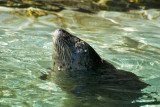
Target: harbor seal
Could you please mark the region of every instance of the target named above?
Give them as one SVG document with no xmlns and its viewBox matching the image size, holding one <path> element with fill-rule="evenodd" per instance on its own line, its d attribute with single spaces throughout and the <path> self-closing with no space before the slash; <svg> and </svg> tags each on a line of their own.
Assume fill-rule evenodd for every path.
<svg viewBox="0 0 160 107">
<path fill-rule="evenodd" d="M 122 101 L 121 105 L 124 106 L 124 104 L 133 104 L 133 102 L 142 96 L 141 89 L 142 89 L 148 86 L 149 85 L 145 83 L 140 80 L 138 76 L 131 72 L 126 71 L 117 69 L 111 64 L 101 58 L 97 53 L 89 44 L 77 37 L 72 35 L 66 31 L 62 29 L 58 29 L 54 32 L 53 37 L 53 52 L 52 56 L 53 60 L 53 69 L 47 74 L 45 74 L 40 77 L 42 80 L 46 80 L 46 79 L 52 82 L 57 84 L 61 89 L 67 93 L 67 99 L 63 101 L 65 107 L 71 104 L 74 107 L 78 107 L 80 103 L 82 107 L 91 106 L 102 107 L 106 107 L 107 105 L 111 107 L 119 106 Z M 86 104 L 82 103 L 86 102 Z M 75 103 L 70 103 L 73 102 Z"/>
<path fill-rule="evenodd" d="M 63 29 L 56 29 L 53 35 L 53 51 L 52 49 L 53 70 L 66 71 L 70 71 L 87 70 L 94 70 L 98 68 L 102 68 L 105 67 L 105 69 L 115 69 L 115 67 L 111 64 L 102 59 L 92 47 L 87 43 L 81 39 L 75 36 L 74 36 Z"/>
</svg>

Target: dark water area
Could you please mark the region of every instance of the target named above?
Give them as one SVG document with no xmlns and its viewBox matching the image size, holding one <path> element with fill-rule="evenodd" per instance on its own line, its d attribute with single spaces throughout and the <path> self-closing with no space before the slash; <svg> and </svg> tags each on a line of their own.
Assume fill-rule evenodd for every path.
<svg viewBox="0 0 160 107">
<path fill-rule="evenodd" d="M 1 0 L 0 3 L 0 72 L 0 107 L 126 107 L 151 107 L 160 105 L 160 41 L 160 13 L 159 9 L 148 8 L 147 10 L 143 9 L 127 9 L 127 11 L 109 11 L 108 8 L 100 6 L 99 1 L 83 3 L 85 2 L 70 2 L 66 3 L 57 1 L 58 2 L 45 1 L 47 2 L 33 0 L 33 1 L 28 0 L 16 1 L 7 1 Z M 80 73 L 78 71 L 74 73 L 56 72 L 51 72 L 50 68 L 52 67 L 52 40 L 53 32 L 58 28 L 62 28 L 90 44 L 103 59 L 113 64 L 117 70 L 108 71 L 105 75 Z M 50 73 L 47 79 L 41 79 L 38 77 Z M 138 6 L 140 2 L 133 2 Z M 156 0 L 154 0 L 150 3 L 155 3 Z M 111 2 L 107 5 L 114 5 Z M 116 2 L 120 4 L 122 2 Z M 116 8 L 120 8 L 117 5 Z M 158 5 L 158 0 L 156 4 Z"/>
</svg>

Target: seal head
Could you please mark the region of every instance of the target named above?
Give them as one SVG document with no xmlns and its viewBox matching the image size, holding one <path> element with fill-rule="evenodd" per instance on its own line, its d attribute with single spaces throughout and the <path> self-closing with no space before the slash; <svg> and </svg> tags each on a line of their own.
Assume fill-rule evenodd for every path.
<svg viewBox="0 0 160 107">
<path fill-rule="evenodd" d="M 103 62 L 104 62 L 96 52 L 89 44 L 75 36 L 72 35 L 66 31 L 62 29 L 56 29 L 53 36 L 53 51 L 52 55 L 53 65 L 53 69 L 56 70 L 64 71 L 68 70 L 70 71 L 81 70 L 96 69 L 98 66 L 103 64 Z"/>
</svg>

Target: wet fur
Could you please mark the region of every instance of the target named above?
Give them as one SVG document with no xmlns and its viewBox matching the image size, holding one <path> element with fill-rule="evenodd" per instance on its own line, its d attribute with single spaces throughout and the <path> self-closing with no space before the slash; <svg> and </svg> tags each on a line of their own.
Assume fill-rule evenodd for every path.
<svg viewBox="0 0 160 107">
<path fill-rule="evenodd" d="M 62 29 L 57 29 L 54 34 L 53 39 L 53 52 L 52 56 L 53 62 L 53 66 L 54 70 L 60 70 L 62 71 L 69 70 L 73 71 L 78 70 L 91 70 L 99 68 L 101 65 L 108 64 L 108 69 L 115 69 L 114 66 L 103 60 L 100 57 L 97 53 L 89 44 L 75 36 L 72 35 L 66 31 Z"/>
</svg>

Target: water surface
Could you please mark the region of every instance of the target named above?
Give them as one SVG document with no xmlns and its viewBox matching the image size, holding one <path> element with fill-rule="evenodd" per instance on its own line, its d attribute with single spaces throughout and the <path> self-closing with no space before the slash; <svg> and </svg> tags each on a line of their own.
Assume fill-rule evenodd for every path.
<svg viewBox="0 0 160 107">
<path fill-rule="evenodd" d="M 142 81 L 151 85 L 140 91 L 143 93 L 148 93 L 131 102 L 130 106 L 137 106 L 158 105 L 160 100 L 160 71 L 159 73 L 160 65 L 160 46 L 159 42 L 160 38 L 160 11 L 152 9 L 151 10 L 147 10 L 124 12 L 100 11 L 94 14 L 85 13 L 69 10 L 64 10 L 60 12 L 54 12 L 30 8 L 23 9 L 0 7 L 0 74 L 0 106 L 5 107 L 26 107 L 30 106 L 37 107 L 61 107 L 67 98 L 71 97 L 77 99 L 84 99 L 84 97 L 78 97 L 73 95 L 69 95 L 53 82 L 48 80 L 42 80 L 39 78 L 42 74 L 51 71 L 47 68 L 51 68 L 52 40 L 53 31 L 58 28 L 63 28 L 74 35 L 88 42 L 100 55 L 104 59 L 112 63 L 116 68 L 128 71 L 142 77 Z M 101 100 L 101 96 L 96 98 L 101 101 L 101 105 L 105 106 L 103 100 Z M 72 105 L 75 100 L 68 100 L 70 105 L 67 105 L 68 107 Z M 89 106 L 85 102 L 83 106 Z M 110 104 L 114 106 L 115 101 Z M 121 102 L 121 99 L 116 100 Z M 122 106 L 126 104 L 122 104 Z"/>
</svg>

